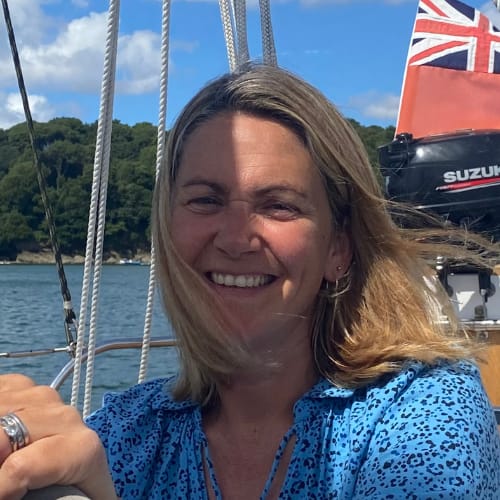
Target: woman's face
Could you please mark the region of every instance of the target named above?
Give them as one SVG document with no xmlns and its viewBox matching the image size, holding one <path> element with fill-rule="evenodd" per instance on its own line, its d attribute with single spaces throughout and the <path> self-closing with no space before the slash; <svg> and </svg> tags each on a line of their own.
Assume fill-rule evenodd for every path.
<svg viewBox="0 0 500 500">
<path fill-rule="evenodd" d="M 272 338 L 280 342 L 294 335 L 309 336 L 311 313 L 323 279 L 333 281 L 343 274 L 350 259 L 350 248 L 345 236 L 333 232 L 331 215 L 325 189 L 308 153 L 296 135 L 289 129 L 274 121 L 240 113 L 220 114 L 198 127 L 186 141 L 177 176 L 172 203 L 172 235 L 174 244 L 182 257 L 200 276 L 214 295 L 221 299 L 223 313 L 236 334 L 242 335 L 250 344 Z"/>
</svg>

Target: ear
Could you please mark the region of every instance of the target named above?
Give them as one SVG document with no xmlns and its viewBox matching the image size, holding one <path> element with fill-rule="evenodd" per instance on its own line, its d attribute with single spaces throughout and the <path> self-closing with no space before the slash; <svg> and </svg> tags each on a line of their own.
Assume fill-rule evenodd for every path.
<svg viewBox="0 0 500 500">
<path fill-rule="evenodd" d="M 330 249 L 325 268 L 324 279 L 330 282 L 334 282 L 340 279 L 348 270 L 352 260 L 352 245 L 349 236 L 344 232 L 335 233 Z"/>
</svg>

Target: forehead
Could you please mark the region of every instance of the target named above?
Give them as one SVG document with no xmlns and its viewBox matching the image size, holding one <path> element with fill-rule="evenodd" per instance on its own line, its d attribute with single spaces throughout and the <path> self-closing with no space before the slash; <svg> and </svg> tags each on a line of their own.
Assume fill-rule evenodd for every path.
<svg viewBox="0 0 500 500">
<path fill-rule="evenodd" d="M 309 184 L 314 179 L 321 182 L 319 174 L 312 161 L 310 154 L 294 131 L 274 120 L 243 113 L 224 113 L 214 117 L 200 125 L 186 139 L 179 165 L 177 183 L 191 176 L 209 176 L 213 178 L 241 180 L 241 178 L 270 179 Z"/>
</svg>

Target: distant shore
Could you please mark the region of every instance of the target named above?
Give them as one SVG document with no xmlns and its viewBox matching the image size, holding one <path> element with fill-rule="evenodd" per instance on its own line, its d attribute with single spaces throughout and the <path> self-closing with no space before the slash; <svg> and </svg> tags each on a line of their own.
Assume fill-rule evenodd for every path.
<svg viewBox="0 0 500 500">
<path fill-rule="evenodd" d="M 26 252 L 26 251 L 18 254 L 15 261 L 0 260 L 0 264 L 55 264 L 55 259 L 53 253 L 48 251 L 36 252 Z M 126 261 L 135 263 L 150 264 L 150 255 L 146 253 L 139 253 L 132 257 L 126 256 L 122 256 L 116 253 L 112 253 L 110 256 L 103 260 L 103 264 L 121 264 Z M 81 255 L 67 256 L 69 255 L 62 255 L 63 264 L 84 264 L 85 260 L 85 256 Z"/>
<path fill-rule="evenodd" d="M 31 264 L 55 264 L 55 259 L 53 253 L 48 251 L 36 252 L 25 252 L 18 253 L 18 255 L 15 261 L 0 260 L 0 265 Z M 103 264 L 119 264 L 130 263 L 150 265 L 150 254 L 143 252 L 138 253 L 132 257 L 128 256 L 123 256 L 113 252 L 110 256 L 103 260 Z M 82 255 L 73 255 L 75 256 L 62 255 L 63 264 L 84 264 L 86 258 Z M 493 267 L 493 274 L 500 275 L 500 264 L 498 264 Z"/>
</svg>

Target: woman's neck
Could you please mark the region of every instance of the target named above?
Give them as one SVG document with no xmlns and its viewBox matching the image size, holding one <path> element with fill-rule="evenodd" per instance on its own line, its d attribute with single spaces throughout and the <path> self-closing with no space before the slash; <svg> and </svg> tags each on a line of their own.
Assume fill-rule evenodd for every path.
<svg viewBox="0 0 500 500">
<path fill-rule="evenodd" d="M 257 353 L 258 359 L 266 360 L 258 367 L 235 375 L 225 383 L 219 385 L 219 403 L 203 414 L 203 425 L 217 482 L 223 497 L 234 498 L 259 498 L 272 469 L 278 449 L 293 425 L 293 408 L 296 401 L 313 386 L 318 377 L 314 365 L 311 350 L 305 337 L 301 341 L 291 342 L 290 338 L 278 348 L 274 349 L 269 346 Z M 286 474 L 295 442 L 295 436 L 291 436 L 286 444 L 266 498 L 277 498 Z M 209 488 L 209 498 L 215 498 L 215 494 Z M 208 468 L 205 474 L 209 485 Z"/>
<path fill-rule="evenodd" d="M 209 419 L 213 418 L 224 421 L 228 425 L 243 425 L 263 423 L 270 418 L 293 419 L 293 407 L 296 401 L 315 384 L 318 378 L 309 346 L 307 349 L 297 347 L 296 349 L 280 350 L 279 354 L 267 351 L 261 355 L 267 361 L 259 366 L 245 372 L 233 375 L 227 382 L 219 385 L 219 404 L 210 413 Z"/>
</svg>

